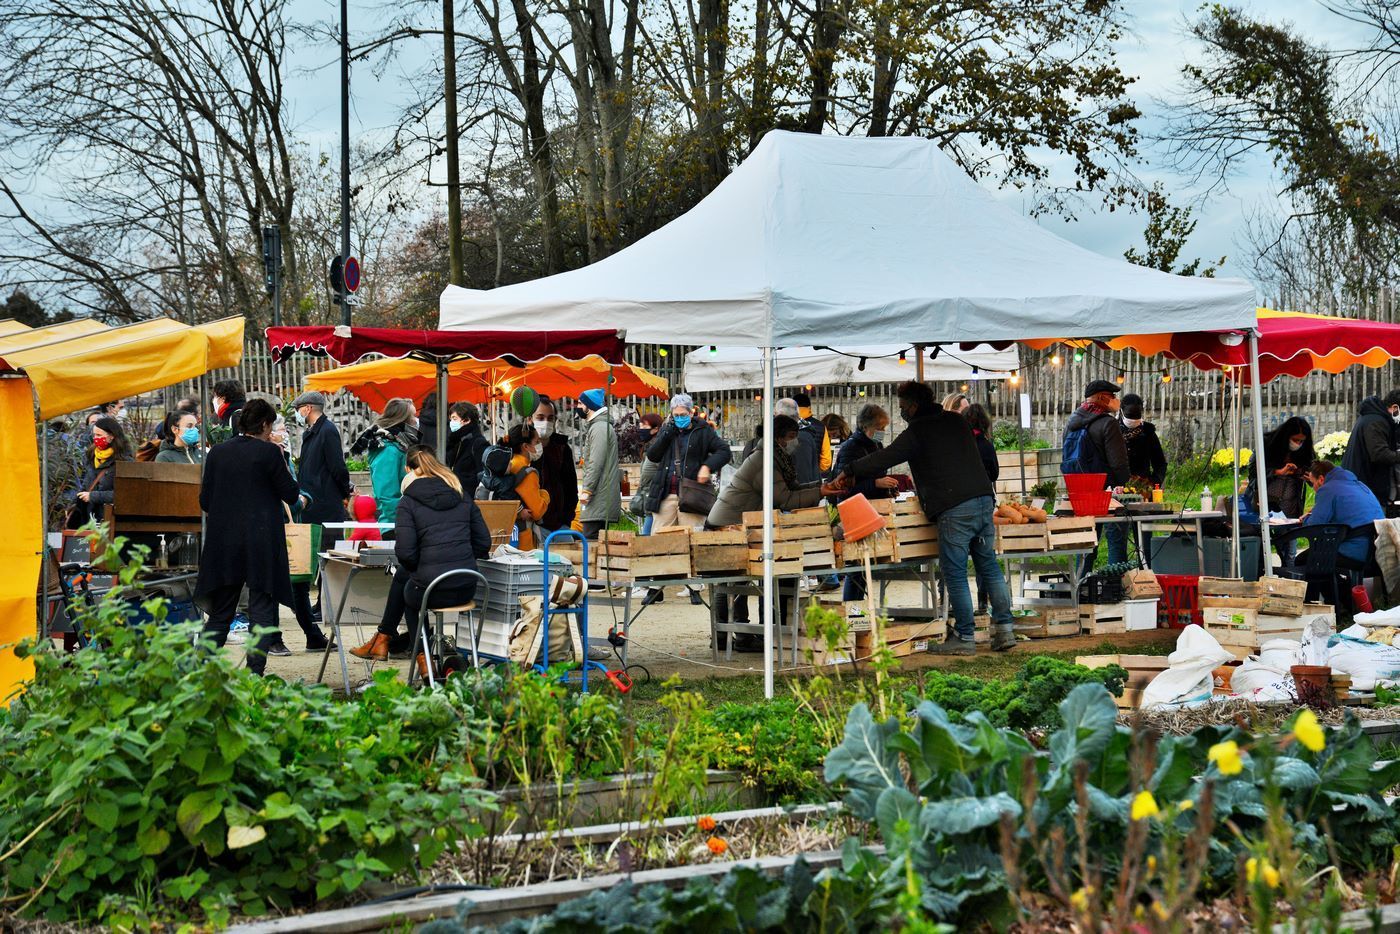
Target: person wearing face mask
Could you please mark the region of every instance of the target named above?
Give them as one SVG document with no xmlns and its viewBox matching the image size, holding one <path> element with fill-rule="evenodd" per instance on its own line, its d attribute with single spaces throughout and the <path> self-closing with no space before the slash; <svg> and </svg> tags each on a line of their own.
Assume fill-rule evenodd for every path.
<svg viewBox="0 0 1400 934">
<path fill-rule="evenodd" d="M 131 445 L 125 432 L 115 419 L 104 415 L 94 420 L 91 426 L 91 444 L 84 458 L 82 475 L 78 483 L 74 501 L 64 528 L 78 528 L 91 521 L 102 521 L 105 507 L 113 502 L 116 462 L 133 460 Z"/>
<path fill-rule="evenodd" d="M 539 474 L 541 486 L 549 496 L 549 507 L 539 525 L 548 533 L 571 525 L 580 502 L 579 481 L 574 452 L 565 436 L 557 430 L 556 404 L 546 396 L 540 396 L 536 409 L 532 414 L 531 423 L 543 446 L 543 452 L 534 465 Z"/>
<path fill-rule="evenodd" d="M 514 425 L 508 432 L 507 443 L 511 456 L 508 468 L 514 487 L 510 497 L 519 500 L 521 504 L 517 519 L 518 547 L 523 550 L 529 550 L 539 546 L 543 540 L 543 530 L 539 522 L 547 512 L 550 504 L 549 493 L 543 489 L 538 471 L 535 466 L 543 455 L 544 444 L 530 422 Z"/>
<path fill-rule="evenodd" d="M 1155 426 L 1144 419 L 1144 402 L 1140 395 L 1130 393 L 1123 396 L 1120 409 L 1122 432 L 1128 455 L 1130 477 L 1155 487 L 1165 482 L 1167 467 L 1165 455 Z"/>
<path fill-rule="evenodd" d="M 212 391 L 212 408 L 214 427 L 221 429 L 225 437 L 238 433 L 239 414 L 246 403 L 246 393 L 241 382 L 231 379 L 216 382 Z"/>
<path fill-rule="evenodd" d="M 795 458 L 800 450 L 798 421 L 790 416 L 778 415 L 774 418 L 772 435 L 778 440 L 774 453 L 774 505 L 777 510 L 794 510 L 818 505 L 823 495 L 837 493 L 834 487 L 824 487 L 821 480 L 804 482 L 799 479 Z M 742 524 L 743 512 L 761 510 L 763 506 L 763 449 L 765 440 L 760 440 L 752 454 L 735 470 L 726 487 L 720 493 L 704 522 L 705 528 L 715 529 Z"/>
<path fill-rule="evenodd" d="M 447 465 L 458 478 L 467 499 L 476 499 L 482 466 L 482 457 L 490 444 L 482 433 L 479 410 L 474 404 L 467 402 L 452 403 L 449 409 L 449 431 L 447 445 Z"/>
<path fill-rule="evenodd" d="M 1303 515 L 1305 504 L 1304 475 L 1316 459 L 1311 426 L 1305 419 L 1295 416 L 1286 420 L 1265 436 L 1264 451 L 1267 480 L 1267 512 L 1280 512 L 1288 518 L 1298 519 Z M 1286 556 L 1285 563 L 1291 563 Z"/>
<path fill-rule="evenodd" d="M 603 389 L 590 389 L 580 394 L 580 401 L 589 413 L 582 432 L 581 456 L 581 481 L 578 497 L 581 507 L 579 515 L 582 533 L 591 540 L 595 540 L 601 530 L 621 517 L 621 494 L 618 437 L 605 406 L 605 394 Z"/>
<path fill-rule="evenodd" d="M 972 432 L 965 418 L 942 409 L 925 383 L 905 382 L 897 390 L 901 413 L 908 426 L 885 448 L 856 461 L 834 481 L 840 488 L 863 478 L 879 476 L 894 465 L 907 462 L 924 514 L 939 527 L 940 555 L 939 560 L 956 626 L 944 644 L 931 650 L 940 654 L 975 655 L 973 609 L 967 569 L 969 557 L 975 566 L 979 590 L 986 590 L 992 610 L 992 649 L 1003 652 L 1014 647 L 1009 590 L 997 560 L 992 516 L 995 507 L 994 488 L 983 467 Z"/>
<path fill-rule="evenodd" d="M 367 457 L 373 493 L 377 505 L 378 523 L 392 523 L 397 512 L 406 454 L 409 449 L 419 444 L 420 437 L 415 422 L 416 411 L 412 399 L 395 397 L 387 402 L 382 412 L 350 447 L 351 457 Z"/>
<path fill-rule="evenodd" d="M 1400 420 L 1400 390 L 1392 390 L 1384 399 L 1374 396 L 1363 399 L 1359 406 L 1358 418 L 1353 427 L 1341 465 L 1369 488 L 1390 514 L 1397 497 L 1393 478 L 1395 465 L 1400 464 L 1400 451 L 1396 451 L 1400 433 L 1397 424 Z"/>
<path fill-rule="evenodd" d="M 887 411 L 877 404 L 869 403 L 862 406 L 857 415 L 855 432 L 837 449 L 833 470 L 836 475 L 849 474 L 853 465 L 863 458 L 883 449 L 890 421 Z M 833 505 L 853 495 L 861 494 L 872 500 L 894 497 L 898 487 L 898 480 L 882 471 L 854 481 L 848 486 L 835 492 L 830 498 Z M 862 601 L 865 595 L 864 577 L 860 574 L 846 574 L 842 585 L 844 602 Z"/>
<path fill-rule="evenodd" d="M 704 515 L 681 511 L 679 495 L 681 480 L 691 480 L 703 484 L 711 483 L 713 475 L 730 462 L 732 455 L 730 448 L 709 425 L 693 419 L 694 402 L 688 394 L 680 393 L 670 399 L 671 416 L 666 419 L 646 453 L 647 459 L 658 466 L 647 495 L 647 511 L 653 515 L 652 532 L 678 525 L 699 526 L 706 520 Z"/>
<path fill-rule="evenodd" d="M 162 427 L 160 449 L 154 458 L 155 462 L 199 464 L 203 462 L 203 450 L 200 445 L 200 433 L 195 416 L 190 413 L 177 411 L 168 415 Z"/>
</svg>

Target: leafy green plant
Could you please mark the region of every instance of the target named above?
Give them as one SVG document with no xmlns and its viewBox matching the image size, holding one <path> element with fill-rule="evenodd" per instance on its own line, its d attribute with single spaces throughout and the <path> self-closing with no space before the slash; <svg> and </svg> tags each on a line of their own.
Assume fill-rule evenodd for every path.
<svg viewBox="0 0 1400 934">
<path fill-rule="evenodd" d="M 1032 485 L 1028 495 L 1033 499 L 1037 498 L 1044 499 L 1047 503 L 1047 509 L 1051 508 L 1048 504 L 1052 504 L 1059 494 L 1060 484 L 1057 479 L 1047 479 Z"/>
<path fill-rule="evenodd" d="M 363 472 L 368 471 L 369 467 L 368 460 L 364 458 L 346 457 L 346 467 L 349 472 Z"/>
<path fill-rule="evenodd" d="M 1023 448 L 1027 450 L 1038 450 L 1050 447 L 1050 442 L 1034 437 L 1029 430 L 1021 428 L 1018 422 L 1012 421 L 996 421 L 993 426 L 991 439 L 995 449 L 999 451 L 1012 451 Z"/>
<path fill-rule="evenodd" d="M 820 778 L 820 767 L 828 747 L 813 720 L 805 715 L 792 698 L 776 698 L 761 705 L 721 704 L 709 712 L 708 721 L 717 738 L 715 746 L 715 767 L 740 771 L 750 781 L 783 800 L 811 800 L 825 795 L 825 787 Z"/>
<path fill-rule="evenodd" d="M 947 672 L 931 671 L 926 673 L 917 689 L 906 691 L 905 698 L 910 707 L 916 706 L 922 698 L 936 703 L 955 720 L 962 720 L 973 711 L 981 712 L 993 726 L 1027 730 L 1054 729 L 1060 725 L 1058 706 L 1077 685 L 1088 683 L 1101 684 L 1116 696 L 1121 696 L 1128 673 L 1120 666 L 1112 665 L 1097 669 L 1089 669 L 1073 663 L 1048 657 L 1031 657 L 1012 680 L 988 681 Z"/>
<path fill-rule="evenodd" d="M 95 637 L 99 646 L 66 656 L 25 643 L 17 650 L 35 663 L 35 678 L 0 716 L 0 870 L 5 901 L 19 911 L 41 914 L 51 920 L 157 918 L 200 909 L 213 924 L 225 924 L 231 910 L 254 915 L 355 890 L 368 879 L 416 871 L 480 830 L 476 817 L 495 803 L 462 765 L 467 739 L 451 706 L 442 696 L 415 694 L 390 677 L 376 682 L 360 701 L 336 702 L 327 689 L 258 678 L 233 666 L 226 655 L 191 645 L 192 626 L 165 625 L 166 603 L 158 598 L 143 605 L 155 622 L 128 625 L 138 560 L 121 566 L 117 586 L 79 620 Z M 103 558 L 118 561 L 114 545 Z"/>
</svg>

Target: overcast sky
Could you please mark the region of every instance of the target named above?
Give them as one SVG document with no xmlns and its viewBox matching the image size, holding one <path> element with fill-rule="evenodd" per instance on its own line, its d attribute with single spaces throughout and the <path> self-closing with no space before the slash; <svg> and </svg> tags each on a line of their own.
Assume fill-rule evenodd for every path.
<svg viewBox="0 0 1400 934">
<path fill-rule="evenodd" d="M 1120 43 L 1120 64 L 1125 73 L 1138 77 L 1131 92 L 1145 116 L 1139 127 L 1146 137 L 1161 125 L 1162 109 L 1157 100 L 1173 96 L 1182 65 L 1196 53 L 1187 33 L 1187 21 L 1200 15 L 1202 0 L 1127 0 L 1132 32 Z M 1229 258 L 1221 274 L 1247 276 L 1240 234 L 1245 214 L 1277 204 L 1275 174 L 1267 158 L 1260 158 L 1230 179 L 1228 191 L 1217 193 L 1197 207 L 1198 226 L 1183 257 Z M 289 81 L 296 100 L 295 114 L 303 136 L 314 145 L 334 149 L 338 144 L 338 61 L 334 47 L 324 47 L 300 58 L 303 66 Z M 1119 211 L 1111 213 L 1089 204 L 1073 222 L 1043 217 L 1041 224 L 1091 250 L 1118 257 L 1130 245 L 1140 246 L 1144 217 Z M 1326 10 L 1315 0 L 1257 0 L 1242 4 L 1260 15 L 1292 22 L 1315 41 L 1338 47 L 1357 42 L 1362 31 Z M 352 131 L 375 130 L 390 125 L 403 102 L 401 73 L 395 65 L 381 78 L 362 65 L 353 76 Z M 1194 203 L 1200 195 L 1187 180 L 1171 172 L 1166 154 L 1145 140 L 1137 173 L 1148 182 L 1161 180 L 1177 203 Z M 338 0 L 295 0 L 294 13 L 298 18 L 332 20 L 337 14 Z M 377 18 L 372 6 L 351 2 L 351 33 Z M 1019 192 L 1006 192 L 1003 197 L 1019 210 L 1026 201 Z"/>
</svg>

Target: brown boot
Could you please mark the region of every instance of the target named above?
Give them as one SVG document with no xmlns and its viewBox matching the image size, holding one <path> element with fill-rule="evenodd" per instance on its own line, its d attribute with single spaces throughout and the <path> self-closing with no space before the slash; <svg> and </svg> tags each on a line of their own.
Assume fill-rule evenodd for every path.
<svg viewBox="0 0 1400 934">
<path fill-rule="evenodd" d="M 350 653 L 359 658 L 377 661 L 387 661 L 389 654 L 389 636 L 382 633 L 376 632 L 368 642 L 361 646 L 350 649 Z"/>
</svg>

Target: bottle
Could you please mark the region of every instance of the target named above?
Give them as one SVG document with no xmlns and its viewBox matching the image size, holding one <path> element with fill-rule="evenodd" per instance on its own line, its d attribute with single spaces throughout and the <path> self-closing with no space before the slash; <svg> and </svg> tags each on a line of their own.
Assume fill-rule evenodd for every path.
<svg viewBox="0 0 1400 934">
<path fill-rule="evenodd" d="M 1201 511 L 1206 512 L 1213 511 L 1214 505 L 1214 499 L 1208 485 L 1203 486 L 1201 497 Z"/>
<path fill-rule="evenodd" d="M 159 534 L 159 546 L 157 562 L 157 567 L 163 569 L 169 567 L 168 558 L 169 554 L 167 546 L 166 536 L 163 534 Z"/>
<path fill-rule="evenodd" d="M 1159 504 L 1164 502 L 1164 493 L 1161 484 L 1156 484 L 1152 492 L 1151 502 L 1155 504 Z"/>
</svg>

